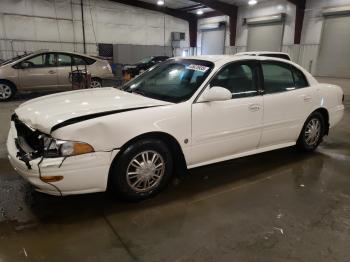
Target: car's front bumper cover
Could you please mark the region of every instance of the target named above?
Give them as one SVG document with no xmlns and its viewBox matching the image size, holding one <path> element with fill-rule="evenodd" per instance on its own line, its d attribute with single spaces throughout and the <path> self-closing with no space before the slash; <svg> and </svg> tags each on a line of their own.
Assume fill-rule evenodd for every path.
<svg viewBox="0 0 350 262">
<path fill-rule="evenodd" d="M 74 156 L 65 158 L 61 157 L 53 158 L 43 158 L 39 157 L 31 160 L 27 163 L 18 157 L 18 149 L 15 142 L 17 138 L 17 134 L 15 126 L 12 121 L 7 142 L 8 157 L 11 164 L 20 175 L 34 185 L 37 191 L 54 195 L 62 195 L 79 194 L 97 192 L 101 192 L 106 190 L 109 170 L 112 159 L 116 152 L 97 152 Z M 45 176 L 63 176 L 62 181 L 47 183 L 40 179 Z"/>
</svg>

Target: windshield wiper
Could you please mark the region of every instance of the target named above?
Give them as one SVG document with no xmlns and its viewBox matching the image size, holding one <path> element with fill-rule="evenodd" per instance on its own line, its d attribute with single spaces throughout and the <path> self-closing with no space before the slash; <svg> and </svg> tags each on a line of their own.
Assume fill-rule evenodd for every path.
<svg viewBox="0 0 350 262">
<path fill-rule="evenodd" d="M 139 90 L 130 90 L 131 93 L 140 94 L 138 95 L 147 96 L 144 94 L 146 93 Z"/>
</svg>

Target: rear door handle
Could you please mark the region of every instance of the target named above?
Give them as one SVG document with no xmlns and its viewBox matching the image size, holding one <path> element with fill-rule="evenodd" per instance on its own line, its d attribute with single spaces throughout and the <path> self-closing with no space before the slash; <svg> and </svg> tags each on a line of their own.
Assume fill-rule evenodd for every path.
<svg viewBox="0 0 350 262">
<path fill-rule="evenodd" d="M 53 70 L 49 70 L 48 73 L 50 74 L 54 74 L 57 73 Z"/>
<path fill-rule="evenodd" d="M 261 106 L 262 105 L 256 104 L 252 104 L 249 106 L 249 110 L 252 112 L 255 112 L 260 110 Z"/>
<path fill-rule="evenodd" d="M 308 102 L 312 100 L 312 97 L 308 95 L 303 95 L 303 100 L 306 102 Z"/>
</svg>

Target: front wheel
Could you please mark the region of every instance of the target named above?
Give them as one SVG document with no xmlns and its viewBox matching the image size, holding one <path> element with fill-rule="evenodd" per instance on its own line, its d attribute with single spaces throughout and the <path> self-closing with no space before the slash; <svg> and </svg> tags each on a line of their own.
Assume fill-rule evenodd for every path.
<svg viewBox="0 0 350 262">
<path fill-rule="evenodd" d="M 315 112 L 309 116 L 304 125 L 300 135 L 297 142 L 297 147 L 303 151 L 308 152 L 314 151 L 322 141 L 325 131 L 325 123 L 324 118 L 321 113 L 317 112 Z"/>
<path fill-rule="evenodd" d="M 144 139 L 136 142 L 127 147 L 113 163 L 111 168 L 110 177 L 110 185 L 122 198 L 132 201 L 136 201 L 146 199 L 158 193 L 167 183 L 172 175 L 173 161 L 171 153 L 166 145 L 162 141 L 154 139 Z"/>
</svg>

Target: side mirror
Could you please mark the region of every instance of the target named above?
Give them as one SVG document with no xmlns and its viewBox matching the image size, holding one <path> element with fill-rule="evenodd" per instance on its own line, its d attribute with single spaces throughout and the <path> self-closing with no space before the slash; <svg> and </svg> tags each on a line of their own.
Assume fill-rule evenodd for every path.
<svg viewBox="0 0 350 262">
<path fill-rule="evenodd" d="M 200 102 L 204 102 L 221 101 L 231 100 L 232 98 L 232 94 L 230 91 L 225 88 L 218 86 L 213 86 L 204 93 L 201 97 Z"/>
<path fill-rule="evenodd" d="M 31 65 L 32 64 L 26 61 L 24 61 L 20 64 L 20 68 L 22 69 L 26 69 L 30 67 Z"/>
</svg>

